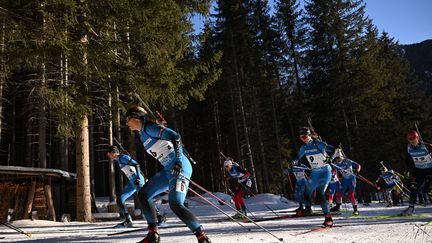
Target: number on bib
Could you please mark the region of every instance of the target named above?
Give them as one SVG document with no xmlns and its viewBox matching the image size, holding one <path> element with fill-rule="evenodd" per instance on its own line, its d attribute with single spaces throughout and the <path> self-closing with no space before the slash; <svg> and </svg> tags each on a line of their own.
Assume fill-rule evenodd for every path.
<svg viewBox="0 0 432 243">
<path fill-rule="evenodd" d="M 178 178 L 176 184 L 176 190 L 177 192 L 186 193 L 186 183 L 184 179 Z"/>
</svg>

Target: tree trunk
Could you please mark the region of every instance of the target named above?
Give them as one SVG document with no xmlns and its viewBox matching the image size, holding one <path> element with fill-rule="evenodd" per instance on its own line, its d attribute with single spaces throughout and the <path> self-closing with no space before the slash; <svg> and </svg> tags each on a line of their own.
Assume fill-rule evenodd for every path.
<svg viewBox="0 0 432 243">
<path fill-rule="evenodd" d="M 237 121 L 237 110 L 235 105 L 234 94 L 234 88 L 231 82 L 229 82 L 230 86 L 230 89 L 229 94 L 230 92 L 231 109 L 233 122 L 234 134 L 236 145 L 237 159 L 240 160 L 242 159 L 241 151 L 239 134 L 238 130 Z"/>
<path fill-rule="evenodd" d="M 109 160 L 108 164 L 109 174 L 108 172 L 109 189 L 109 193 L 110 203 L 112 203 L 116 202 L 115 183 L 115 177 L 114 162 L 113 160 Z M 108 92 L 108 109 L 109 113 L 108 128 L 108 141 L 109 145 L 113 145 L 114 143 L 113 136 L 114 132 L 113 121 L 113 116 L 112 97 L 110 87 L 108 87 L 109 91 Z"/>
<path fill-rule="evenodd" d="M 39 98 L 38 111 L 38 151 L 39 167 L 42 168 L 46 168 L 47 166 L 46 153 L 46 106 L 45 102 L 42 97 Z M 41 83 L 41 88 L 43 89 L 46 84 L 46 72 L 45 65 L 43 62 L 41 65 L 42 70 Z"/>
<path fill-rule="evenodd" d="M 76 155 L 77 189 L 76 187 L 77 219 L 79 221 L 90 222 L 92 217 L 91 212 L 91 204 L 90 181 L 90 174 L 89 139 L 89 135 L 88 118 L 85 114 L 79 122 L 77 129 L 76 148 Z"/>
<path fill-rule="evenodd" d="M 217 178 L 223 178 L 224 176 L 224 171 L 222 151 L 221 133 L 220 126 L 219 111 L 219 107 L 218 102 L 213 93 L 212 98 L 213 110 L 214 130 L 216 138 L 217 152 L 218 153 L 219 165 L 218 171 L 219 177 Z M 226 180 L 222 180 L 224 189 L 224 192 L 226 193 L 228 192 Z M 218 191 L 221 191 L 219 187 L 216 187 Z M 217 183 L 216 181 L 217 185 L 219 185 L 218 181 Z"/>
<path fill-rule="evenodd" d="M 38 150 L 39 168 L 47 168 L 47 162 L 46 157 L 47 153 L 46 148 L 46 105 L 43 97 L 39 96 L 38 113 Z M 42 60 L 40 65 L 41 73 L 41 80 L 40 89 L 43 90 L 46 84 L 46 71 L 45 58 L 45 54 L 42 54 Z M 45 16 L 42 16 L 42 34 L 45 32 Z M 44 47 L 45 41 L 44 36 L 39 42 L 40 49 Z M 42 15 L 44 15 L 45 11 L 45 3 L 43 0 L 41 4 Z"/>
<path fill-rule="evenodd" d="M 235 82 L 237 90 L 237 94 L 239 101 L 240 114 L 242 122 L 246 144 L 248 156 L 249 158 L 249 164 L 251 171 L 251 173 L 254 179 L 254 186 L 255 192 L 258 192 L 258 187 L 257 182 L 254 162 L 250 144 L 249 134 L 247 125 L 246 120 L 246 116 L 243 103 L 242 92 L 240 84 L 240 77 L 243 77 L 242 73 L 239 73 L 239 69 L 237 61 L 236 49 L 234 43 L 233 39 L 232 32 L 230 32 L 231 41 L 234 66 L 235 74 Z"/>
<path fill-rule="evenodd" d="M 271 92 L 271 97 L 272 113 L 275 136 L 277 147 L 277 157 L 280 168 L 282 186 L 282 191 L 285 196 L 287 195 L 285 177 L 283 173 L 284 168 L 282 158 L 282 153 L 280 137 L 279 130 L 277 115 L 276 108 L 274 100 L 274 94 L 273 89 L 269 92 Z M 291 188 L 293 186 L 292 185 L 291 180 L 290 182 Z M 293 188 L 290 189 L 292 190 L 290 191 L 294 191 Z"/>
<path fill-rule="evenodd" d="M 89 140 L 88 114 L 83 114 L 81 118 L 77 121 L 76 144 L 76 157 L 77 187 L 76 204 L 77 202 L 77 220 L 80 221 L 90 222 L 92 218 L 91 209 L 90 173 Z M 80 88 L 83 93 L 84 98 L 81 102 L 86 106 L 85 99 L 86 95 L 88 92 L 88 54 L 86 48 L 89 42 L 87 34 L 85 34 L 81 37 L 80 41 L 83 46 L 82 65 L 84 75 L 79 75 Z M 84 0 L 81 0 L 81 4 L 84 10 Z M 86 13 L 84 12 L 82 17 L 86 18 Z"/>
<path fill-rule="evenodd" d="M 262 172 L 263 192 L 269 192 L 269 182 L 268 171 L 267 169 L 268 167 L 266 159 L 266 155 L 262 137 L 261 128 L 260 118 L 259 115 L 260 114 L 256 98 L 256 90 L 254 86 L 252 86 L 252 90 L 253 96 L 252 100 L 254 109 L 255 110 L 254 115 L 257 131 L 257 137 L 258 143 L 260 150 L 260 155 Z"/>
<path fill-rule="evenodd" d="M 68 138 L 63 136 L 60 140 L 60 164 L 61 164 L 60 168 L 65 171 L 69 171 L 68 154 L 69 149 L 68 142 Z M 68 63 L 68 58 L 66 55 L 62 55 L 61 60 L 61 75 L 62 73 L 61 87 L 65 90 L 68 84 L 68 79 L 69 75 L 68 74 L 69 70 Z M 63 102 L 65 103 L 67 102 L 67 98 L 65 97 Z M 66 117 L 67 113 L 64 113 L 65 117 Z"/>
<path fill-rule="evenodd" d="M 2 10 L 2 31 L 1 42 L 1 46 L 0 75 L 0 143 L 1 145 L 2 137 L 2 128 L 3 122 L 2 124 L 3 118 L 3 91 L 6 80 L 6 65 L 4 55 L 5 57 L 5 38 L 6 32 L 5 19 L 6 17 L 4 12 Z"/>
</svg>

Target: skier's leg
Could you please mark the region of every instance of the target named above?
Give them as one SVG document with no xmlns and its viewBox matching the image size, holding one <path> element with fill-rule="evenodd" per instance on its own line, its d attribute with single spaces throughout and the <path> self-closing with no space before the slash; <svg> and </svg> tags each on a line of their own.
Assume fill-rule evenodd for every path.
<svg viewBox="0 0 432 243">
<path fill-rule="evenodd" d="M 139 196 L 143 209 L 143 213 L 146 219 L 149 226 L 156 226 L 157 222 L 157 215 L 155 207 L 153 200 L 153 197 L 167 190 L 169 185 L 168 186 L 169 180 L 168 181 L 169 176 L 169 171 L 164 170 L 159 172 L 152 177 L 145 183 L 143 187 L 139 192 Z"/>
<path fill-rule="evenodd" d="M 169 200 L 169 204 L 171 209 L 186 225 L 194 234 L 197 238 L 199 242 L 209 242 L 208 238 L 203 231 L 203 229 L 197 218 L 192 213 L 189 209 L 184 206 L 184 202 L 186 197 L 189 185 L 189 180 L 185 179 L 191 177 L 192 173 L 192 167 L 189 161 L 186 157 L 182 156 L 181 158 L 182 164 L 182 176 L 171 176 L 169 185 L 170 191 L 168 196 Z"/>
</svg>

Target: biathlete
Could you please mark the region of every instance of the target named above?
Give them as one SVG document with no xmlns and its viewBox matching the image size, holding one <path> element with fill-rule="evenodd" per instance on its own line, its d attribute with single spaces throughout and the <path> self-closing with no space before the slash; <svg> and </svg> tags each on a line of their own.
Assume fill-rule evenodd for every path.
<svg viewBox="0 0 432 243">
<path fill-rule="evenodd" d="M 148 224 L 148 232 L 146 237 L 140 242 L 147 243 L 155 243 L 160 242 L 160 238 L 157 226 L 157 215 L 153 199 L 157 195 L 169 189 L 168 199 L 170 208 L 187 226 L 196 236 L 199 243 L 209 243 L 210 241 L 204 232 L 202 227 L 198 220 L 184 204 L 188 189 L 189 181 L 187 178 L 191 178 L 192 172 L 192 167 L 190 162 L 183 152 L 183 148 L 179 134 L 163 125 L 159 124 L 147 115 L 147 112 L 141 107 L 133 107 L 127 111 L 126 116 L 127 125 L 130 130 L 139 132 L 141 142 L 142 142 L 147 153 L 154 157 L 163 167 L 162 171 L 158 172 L 146 182 L 139 194 L 140 200 L 143 206 L 143 212 Z"/>
</svg>

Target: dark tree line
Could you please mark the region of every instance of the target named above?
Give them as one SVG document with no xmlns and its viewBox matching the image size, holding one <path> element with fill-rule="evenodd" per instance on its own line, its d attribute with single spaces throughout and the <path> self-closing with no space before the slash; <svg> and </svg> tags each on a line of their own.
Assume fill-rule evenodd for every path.
<svg viewBox="0 0 432 243">
<path fill-rule="evenodd" d="M 379 33 L 365 12 L 363 0 L 305 1 L 302 8 L 297 0 L 278 0 L 273 7 L 265 0 L 245 0 L 215 1 L 216 13 L 208 18 L 202 34 L 193 35 L 191 17 L 196 14 L 207 15 L 210 1 L 142 1 L 118 0 L 106 1 L 60 0 L 16 1 L 1 0 L 0 5 L 0 93 L 1 137 L 0 164 L 61 169 L 78 173 L 79 202 L 83 209 L 80 220 L 89 220 L 89 202 L 91 194 L 108 196 L 114 200 L 121 187 L 121 177 L 105 157 L 105 148 L 117 140 L 140 162 L 147 177 L 159 169 L 157 163 L 145 154 L 136 136 L 125 128 L 123 114 L 128 107 L 138 103 L 134 91 L 154 109 L 162 112 L 168 121 L 168 125 L 181 133 L 185 146 L 196 162 L 193 179 L 210 190 L 225 191 L 223 165 L 224 155 L 230 156 L 250 170 L 255 180 L 255 190 L 262 192 L 289 193 L 291 183 L 281 171 L 296 155 L 299 145 L 297 129 L 311 122 L 323 139 L 336 146 L 341 145 L 350 158 L 363 164 L 365 177 L 375 177 L 381 159 L 398 171 L 404 171 L 405 134 L 418 120 L 426 141 L 431 135 L 430 99 L 425 95 L 425 80 L 418 78 L 406 59 L 402 47 L 386 33 Z"/>
</svg>

